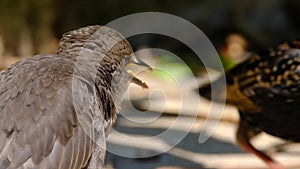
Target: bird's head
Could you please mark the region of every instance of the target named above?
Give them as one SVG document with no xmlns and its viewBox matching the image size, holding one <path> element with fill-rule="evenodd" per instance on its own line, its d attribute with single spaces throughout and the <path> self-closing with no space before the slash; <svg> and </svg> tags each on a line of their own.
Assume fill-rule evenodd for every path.
<svg viewBox="0 0 300 169">
<path fill-rule="evenodd" d="M 111 84 L 111 89 L 113 97 L 115 101 L 115 103 L 117 110 L 120 110 L 120 107 L 121 99 L 123 95 L 127 90 L 130 83 L 133 83 L 144 88 L 148 88 L 148 85 L 142 80 L 141 80 L 136 76 L 141 68 L 144 68 L 152 70 L 152 68 L 144 62 L 139 59 L 132 52 L 132 54 L 125 56 L 122 62 L 114 72 L 112 75 L 113 78 Z"/>
<path fill-rule="evenodd" d="M 198 88 L 198 91 L 200 95 L 210 100 L 217 102 L 222 102 L 226 101 L 226 82 L 224 78 L 224 76 L 220 76 L 220 77 L 213 81 L 214 82 L 204 84 Z M 214 96 L 212 92 L 212 91 L 214 90 Z"/>
<path fill-rule="evenodd" d="M 114 82 L 120 83 L 124 83 L 120 86 L 125 87 L 128 83 L 128 81 L 132 82 L 144 88 L 147 88 L 147 86 L 143 81 L 138 79 L 135 75 L 134 71 L 137 67 L 142 66 L 151 69 L 149 66 L 137 58 L 134 53 L 130 44 L 120 33 L 113 29 L 105 26 L 93 25 L 94 26 L 89 26 L 70 31 L 64 34 L 60 41 L 59 48 L 57 53 L 65 57 L 69 58 L 73 60 L 77 60 L 78 64 L 76 65 L 83 67 L 81 72 L 95 73 L 95 69 L 97 71 L 99 76 L 102 80 L 97 81 L 97 78 L 96 80 L 99 85 L 105 86 L 112 83 L 112 79 L 118 79 Z"/>
</svg>

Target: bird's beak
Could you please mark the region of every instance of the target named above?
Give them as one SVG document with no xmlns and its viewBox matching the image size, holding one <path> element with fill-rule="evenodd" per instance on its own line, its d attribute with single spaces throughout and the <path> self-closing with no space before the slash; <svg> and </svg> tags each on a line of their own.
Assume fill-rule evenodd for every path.
<svg viewBox="0 0 300 169">
<path fill-rule="evenodd" d="M 148 89 L 149 88 L 147 84 L 143 81 L 137 78 L 131 70 L 128 70 L 127 72 L 130 76 L 131 74 L 132 79 L 131 82 L 136 84 L 137 85 L 142 87 L 143 88 L 147 88 Z"/>
<path fill-rule="evenodd" d="M 200 95 L 210 100 L 217 102 L 222 102 L 226 101 L 226 91 L 228 86 L 222 86 L 224 85 L 223 82 L 225 80 L 220 78 L 210 83 L 207 83 L 199 87 L 198 90 Z M 212 94 L 212 90 L 215 90 L 215 95 L 213 98 Z"/>
<path fill-rule="evenodd" d="M 131 66 L 134 69 L 133 67 L 139 66 L 144 67 L 148 70 L 154 70 L 149 65 L 144 62 L 140 60 L 135 57 L 134 57 L 131 62 L 128 63 L 126 67 L 130 67 L 129 68 L 127 71 L 127 73 L 131 75 L 132 76 L 132 80 L 131 82 L 136 84 L 137 85 L 142 87 L 143 88 L 149 88 L 147 84 L 143 81 L 139 79 L 135 76 L 135 74 L 130 68 Z"/>
<path fill-rule="evenodd" d="M 147 64 L 139 59 L 135 57 L 134 57 L 132 62 L 128 63 L 131 64 L 132 64 L 144 67 L 147 69 L 152 71 L 153 70 L 152 67 Z"/>
</svg>

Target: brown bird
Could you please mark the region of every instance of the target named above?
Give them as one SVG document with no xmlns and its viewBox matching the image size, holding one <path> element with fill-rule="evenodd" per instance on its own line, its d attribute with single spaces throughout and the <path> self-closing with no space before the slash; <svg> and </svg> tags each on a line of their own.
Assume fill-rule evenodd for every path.
<svg viewBox="0 0 300 169">
<path fill-rule="evenodd" d="M 226 103 L 236 106 L 240 115 L 240 122 L 236 137 L 238 145 L 243 149 L 254 154 L 267 163 L 270 169 L 283 169 L 281 165 L 266 154 L 256 149 L 250 142 L 252 138 L 261 132 L 265 132 L 271 135 L 295 142 L 300 142 L 300 111 L 299 113 L 300 105 L 300 41 L 295 41 L 282 44 L 277 47 L 258 54 L 253 53 L 251 57 L 231 70 L 226 73 L 226 86 L 219 86 L 224 79 L 221 78 L 209 84 L 203 86 L 199 88 L 199 94 L 211 99 L 211 85 L 214 85 L 218 95 L 214 101 L 220 101 L 226 99 Z"/>
<path fill-rule="evenodd" d="M 61 39 L 58 50 L 56 54 L 43 54 L 34 56 L 16 63 L 0 73 L 0 169 L 7 169 L 78 169 L 84 168 L 93 169 L 102 168 L 105 154 L 105 137 L 115 122 L 120 109 L 121 97 L 131 81 L 143 87 L 147 87 L 146 84 L 127 72 L 127 65 L 138 64 L 144 66 L 148 66 L 136 58 L 128 41 L 123 38 L 121 34 L 110 28 L 102 26 L 89 26 L 65 33 Z"/>
</svg>

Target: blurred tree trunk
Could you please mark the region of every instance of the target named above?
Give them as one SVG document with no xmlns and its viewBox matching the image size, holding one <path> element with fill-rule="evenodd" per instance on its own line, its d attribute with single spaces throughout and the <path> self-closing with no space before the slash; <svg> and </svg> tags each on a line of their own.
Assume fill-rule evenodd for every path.
<svg viewBox="0 0 300 169">
<path fill-rule="evenodd" d="M 33 47 L 34 49 L 33 45 L 32 36 L 30 30 L 27 28 L 26 28 L 22 30 L 20 37 L 18 51 L 19 56 L 23 57 L 27 57 L 33 55 Z"/>
<path fill-rule="evenodd" d="M 0 62 L 3 58 L 4 52 L 4 47 L 3 38 L 1 32 L 0 33 Z"/>
<path fill-rule="evenodd" d="M 53 6 L 54 1 L 48 0 L 38 1 L 34 0 L 30 0 L 24 1 L 20 0 L 12 1 L 6 0 L 2 0 L 0 3 L 0 24 L 1 22 L 0 32 L 4 32 L 2 35 L 3 41 L 4 50 L 1 52 L 5 55 L 14 56 L 30 56 L 34 54 L 41 53 L 46 53 L 50 52 L 49 46 L 54 42 L 53 25 L 55 13 Z"/>
</svg>

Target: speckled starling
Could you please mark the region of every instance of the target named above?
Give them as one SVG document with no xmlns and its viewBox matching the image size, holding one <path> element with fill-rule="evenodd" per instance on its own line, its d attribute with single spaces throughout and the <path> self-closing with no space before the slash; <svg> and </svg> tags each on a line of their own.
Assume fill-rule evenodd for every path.
<svg viewBox="0 0 300 169">
<path fill-rule="evenodd" d="M 108 133 L 109 129 L 115 122 L 120 107 L 121 97 L 131 80 L 143 87 L 147 87 L 144 82 L 139 80 L 127 71 L 127 65 L 132 64 L 146 65 L 136 58 L 130 45 L 118 32 L 110 28 L 102 26 L 88 26 L 64 34 L 59 44 L 59 48 L 56 54 L 43 54 L 19 61 L 0 73 L 0 169 L 20 169 L 34 168 L 45 169 L 79 169 L 83 168 L 94 169 L 102 168 L 105 151 L 105 137 Z M 103 145 L 98 147 L 95 143 Z"/>
<path fill-rule="evenodd" d="M 218 97 L 214 100 L 218 101 L 226 99 L 226 103 L 236 106 L 240 115 L 240 121 L 237 133 L 237 144 L 243 149 L 254 154 L 267 163 L 270 168 L 275 169 L 283 168 L 280 164 L 264 153 L 256 149 L 250 142 L 252 138 L 261 132 L 265 132 L 271 135 L 287 140 L 298 142 L 300 141 L 300 111 L 299 113 L 300 105 L 300 40 L 279 45 L 275 48 L 256 54 L 254 53 L 245 61 L 226 73 L 226 86 L 222 92 L 218 91 Z M 211 99 L 211 84 L 207 84 L 199 88 L 199 94 Z M 211 83 L 217 86 L 221 83 L 219 79 Z M 216 90 L 222 89 L 220 85 Z"/>
</svg>

